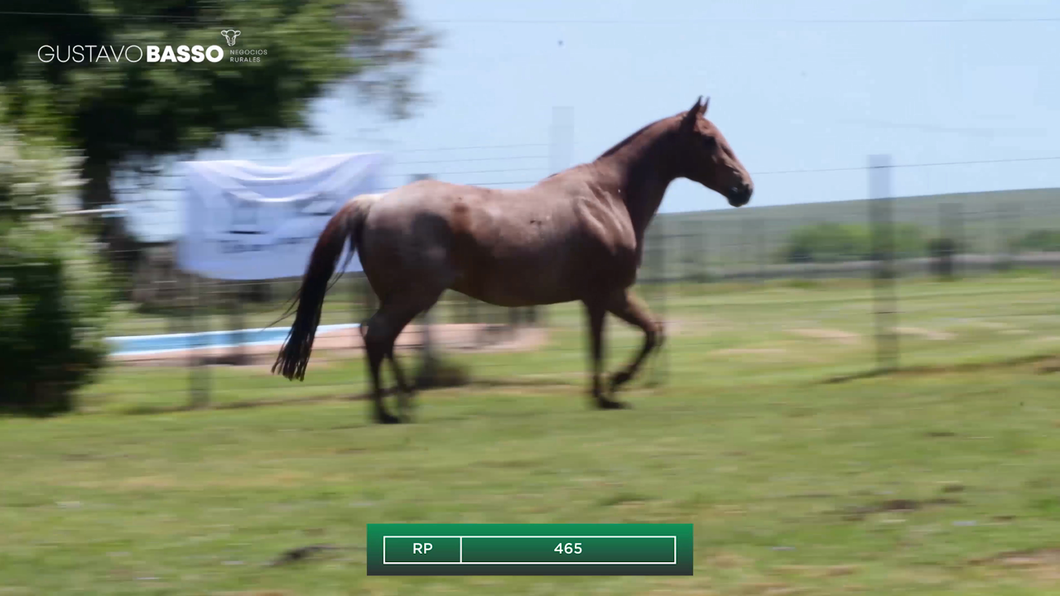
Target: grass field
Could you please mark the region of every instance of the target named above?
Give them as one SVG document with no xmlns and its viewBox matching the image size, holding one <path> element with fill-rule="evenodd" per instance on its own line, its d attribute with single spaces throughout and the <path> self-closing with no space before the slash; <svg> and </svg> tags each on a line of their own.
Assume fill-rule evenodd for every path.
<svg viewBox="0 0 1060 596">
<path fill-rule="evenodd" d="M 1060 280 L 1050 276 L 1015 275 L 950 283 L 915 282 L 901 285 L 904 373 L 825 383 L 872 367 L 871 294 L 862 282 L 675 288 L 665 306 L 671 331 L 665 354 L 666 385 L 653 388 L 638 380 L 626 396 L 634 410 L 602 413 L 586 407 L 581 313 L 574 307 L 552 309 L 552 344 L 537 352 L 452 355 L 472 369 L 475 385 L 420 394 L 417 423 L 395 427 L 369 425 L 366 404 L 342 399 L 364 390 L 363 362 L 338 360 L 310 368 L 306 384 L 294 385 L 259 370 L 214 370 L 214 410 L 135 414 L 182 404 L 187 370 L 114 367 L 85 392 L 84 413 L 51 420 L 0 419 L 0 594 L 764 594 L 1048 594 L 1060 583 L 1060 361 Z M 371 578 L 364 576 L 366 522 L 670 522 L 695 524 L 695 576 L 676 578 Z M 342 547 L 294 565 L 268 566 L 283 551 L 316 543 Z M 633 349 L 636 336 L 611 322 L 611 369 Z"/>
</svg>

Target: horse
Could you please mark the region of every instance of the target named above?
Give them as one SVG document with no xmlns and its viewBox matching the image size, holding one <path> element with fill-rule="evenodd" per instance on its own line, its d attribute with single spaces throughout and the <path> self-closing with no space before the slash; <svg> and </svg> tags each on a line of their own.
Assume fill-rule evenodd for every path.
<svg viewBox="0 0 1060 596">
<path fill-rule="evenodd" d="M 591 343 L 591 399 L 598 409 L 623 409 L 630 405 L 615 398 L 618 388 L 632 379 L 650 353 L 663 343 L 664 327 L 631 290 L 641 264 L 645 233 L 671 181 L 686 177 L 725 197 L 733 208 L 748 204 L 754 183 L 721 131 L 705 117 L 709 103 L 701 95 L 691 109 L 646 125 L 592 161 L 558 172 L 525 189 L 493 189 L 423 179 L 382 194 L 358 196 L 348 201 L 330 218 L 313 249 L 301 284 L 287 312 L 296 316 L 271 370 L 291 380 L 304 380 L 325 295 L 347 242 L 349 259 L 359 253 L 364 273 L 378 298 L 379 309 L 360 326 L 371 379 L 375 421 L 386 424 L 407 421 L 412 391 L 394 354 L 395 339 L 410 321 L 433 306 L 447 288 L 500 307 L 520 307 L 581 301 L 587 316 Z M 611 377 L 606 391 L 601 380 L 605 315 L 609 313 L 644 333 L 642 346 L 629 364 Z M 390 362 L 398 391 L 399 417 L 387 410 L 381 380 L 382 361 Z"/>
</svg>

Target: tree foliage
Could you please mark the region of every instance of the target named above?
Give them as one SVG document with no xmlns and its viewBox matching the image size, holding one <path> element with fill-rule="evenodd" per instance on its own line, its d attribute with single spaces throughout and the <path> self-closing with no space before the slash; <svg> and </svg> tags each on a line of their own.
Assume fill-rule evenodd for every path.
<svg viewBox="0 0 1060 596">
<path fill-rule="evenodd" d="M 0 410 L 50 414 L 73 409 L 75 390 L 103 365 L 106 354 L 104 330 L 111 297 L 102 264 L 96 258 L 95 245 L 55 213 L 65 205 L 78 182 L 76 174 L 77 160 L 53 148 L 26 140 L 7 128 L 0 126 Z"/>
<path fill-rule="evenodd" d="M 1015 244 L 1017 249 L 1033 252 L 1060 252 L 1060 231 L 1040 229 L 1029 232 L 1019 239 Z"/>
<path fill-rule="evenodd" d="M 872 244 L 871 229 L 865 225 L 826 223 L 820 223 L 796 229 L 789 237 L 782 251 L 782 260 L 789 262 L 836 262 L 872 259 Z M 895 258 L 909 258 L 925 255 L 926 243 L 920 228 L 910 224 L 896 224 L 893 229 Z"/>
<path fill-rule="evenodd" d="M 219 146 L 226 135 L 236 133 L 257 135 L 307 127 L 308 103 L 338 84 L 351 83 L 360 91 L 359 97 L 383 105 L 393 118 L 405 118 L 421 96 L 412 87 L 423 52 L 434 46 L 435 37 L 409 19 L 400 0 L 51 0 L 5 0 L 0 6 L 0 106 L 6 106 L 7 120 L 24 132 L 61 139 L 85 156 L 81 173 L 86 182 L 80 193 L 82 207 L 91 208 L 115 204 L 113 181 L 118 171 L 153 172 L 161 157 L 191 155 L 198 150 Z M 107 46 L 111 57 L 123 47 L 219 45 L 227 52 L 222 62 L 150 63 L 134 54 L 133 61 L 110 59 L 78 62 L 70 58 L 70 46 Z M 128 278 L 145 248 L 114 218 L 101 221 L 95 233 L 108 244 L 113 264 Z M 264 50 L 258 61 L 231 62 L 232 50 Z M 39 50 L 44 45 L 58 48 L 59 58 L 42 63 Z M 228 47 L 220 31 L 230 29 L 241 31 L 236 47 Z"/>
<path fill-rule="evenodd" d="M 405 117 L 420 96 L 411 89 L 415 68 L 424 50 L 433 46 L 433 36 L 408 21 L 400 0 L 53 0 L 46 4 L 19 1 L 4 3 L 4 10 L 24 4 L 26 14 L 0 17 L 0 81 L 16 121 L 39 125 L 42 113 L 55 117 L 48 125 L 62 127 L 90 164 L 116 164 L 216 146 L 226 133 L 255 133 L 305 127 L 306 104 L 336 82 L 349 81 L 358 85 L 366 98 L 382 101 L 394 117 Z M 163 45 L 221 45 L 227 55 L 221 62 L 149 63 L 145 60 L 53 61 L 42 63 L 37 52 L 42 45 L 67 47 L 76 44 L 109 47 Z M 258 62 L 229 62 L 230 51 L 249 49 L 266 51 Z M 220 32 L 225 29 L 241 30 L 236 47 L 228 48 Z"/>
</svg>

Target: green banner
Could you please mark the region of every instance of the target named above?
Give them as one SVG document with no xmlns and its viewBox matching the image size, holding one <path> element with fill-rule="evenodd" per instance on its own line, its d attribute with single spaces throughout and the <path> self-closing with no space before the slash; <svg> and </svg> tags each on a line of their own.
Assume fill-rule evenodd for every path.
<svg viewBox="0 0 1060 596">
<path fill-rule="evenodd" d="M 693 539 L 693 524 L 367 524 L 367 575 L 409 576 L 417 575 L 692 575 Z"/>
</svg>

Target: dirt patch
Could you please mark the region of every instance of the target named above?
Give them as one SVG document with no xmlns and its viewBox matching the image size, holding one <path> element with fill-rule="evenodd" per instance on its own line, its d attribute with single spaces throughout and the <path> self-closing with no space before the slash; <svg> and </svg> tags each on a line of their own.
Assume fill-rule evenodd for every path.
<svg viewBox="0 0 1060 596">
<path fill-rule="evenodd" d="M 738 554 L 725 552 L 721 552 L 714 555 L 709 558 L 709 565 L 724 569 L 737 569 L 750 567 L 754 562 L 750 559 Z"/>
<path fill-rule="evenodd" d="M 1040 374 L 1048 374 L 1060 372 L 1060 357 L 1055 357 L 1038 362 L 1035 368 L 1035 371 Z"/>
<path fill-rule="evenodd" d="M 849 521 L 858 521 L 864 519 L 868 516 L 874 514 L 892 512 L 914 512 L 931 506 L 954 505 L 962 502 L 952 498 L 936 498 L 928 500 L 902 499 L 892 499 L 868 505 L 851 507 L 841 509 L 836 512 Z"/>
<path fill-rule="evenodd" d="M 547 345 L 549 338 L 548 329 L 532 327 L 510 327 L 506 325 L 466 324 L 433 325 L 430 337 L 431 342 L 443 349 L 464 352 L 531 351 Z M 207 348 L 157 353 L 114 355 L 110 359 L 119 364 L 151 366 L 186 366 L 192 359 L 201 359 L 205 364 L 224 365 L 238 365 L 260 368 L 267 373 L 275 359 L 280 343 L 257 345 L 247 345 L 240 348 Z M 316 357 L 317 361 L 338 358 L 358 356 L 363 352 L 363 342 L 357 327 L 319 334 L 314 343 L 314 355 L 324 353 L 324 358 Z M 409 325 L 398 338 L 395 346 L 399 352 L 421 349 L 424 342 L 424 327 L 419 325 Z"/>
<path fill-rule="evenodd" d="M 883 377 L 910 377 L 949 374 L 957 374 L 996 370 L 1017 369 L 1024 367 L 1033 367 L 1034 372 L 1041 374 L 1060 372 L 1060 356 L 1050 355 L 1035 355 L 991 362 L 972 363 L 944 366 L 920 366 L 904 368 L 896 371 L 882 371 L 874 370 L 825 379 L 813 383 L 830 384 L 843 383 Z"/>
<path fill-rule="evenodd" d="M 845 344 L 853 344 L 857 343 L 862 339 L 859 334 L 838 329 L 816 328 L 787 329 L 789 333 L 812 339 L 822 339 Z"/>
<path fill-rule="evenodd" d="M 837 577 L 855 574 L 861 570 L 860 565 L 781 565 L 773 568 L 774 570 L 787 575 L 793 575 L 806 578 L 824 578 Z"/>
<path fill-rule="evenodd" d="M 310 558 L 317 557 L 329 552 L 342 550 L 342 547 L 324 544 L 325 545 L 313 545 L 291 549 L 282 553 L 272 561 L 267 564 L 267 566 L 273 566 L 288 565 L 293 563 L 302 562 Z"/>
<path fill-rule="evenodd" d="M 962 320 L 961 322 L 965 325 L 969 326 L 994 330 L 1009 329 L 1010 325 L 1004 323 L 991 321 L 971 320 Z"/>
<path fill-rule="evenodd" d="M 261 591 L 230 592 L 218 592 L 219 596 L 294 596 L 294 592 L 267 590 Z"/>
<path fill-rule="evenodd" d="M 951 431 L 929 431 L 923 434 L 929 438 L 950 438 L 955 437 L 958 435 Z"/>
<path fill-rule="evenodd" d="M 956 338 L 955 334 L 949 332 L 933 330 L 915 327 L 899 327 L 895 330 L 901 334 L 922 337 L 929 340 L 951 340 Z"/>
<path fill-rule="evenodd" d="M 775 355 L 786 354 L 788 351 L 782 348 L 728 348 L 730 349 L 725 349 L 713 351 L 712 354 L 719 355 Z"/>
<path fill-rule="evenodd" d="M 735 593 L 748 596 L 794 596 L 807 593 L 808 589 L 779 582 L 752 582 L 741 585 Z"/>
<path fill-rule="evenodd" d="M 1054 582 L 1060 581 L 1060 548 L 1049 548 L 1045 549 L 1007 552 L 969 561 L 974 565 L 978 565 L 1023 570 L 1031 574 L 1041 581 Z"/>
</svg>

